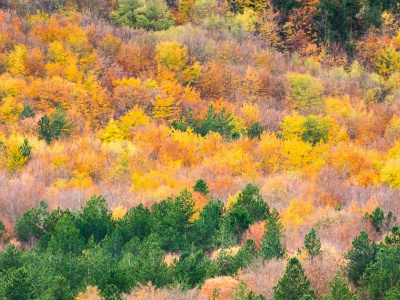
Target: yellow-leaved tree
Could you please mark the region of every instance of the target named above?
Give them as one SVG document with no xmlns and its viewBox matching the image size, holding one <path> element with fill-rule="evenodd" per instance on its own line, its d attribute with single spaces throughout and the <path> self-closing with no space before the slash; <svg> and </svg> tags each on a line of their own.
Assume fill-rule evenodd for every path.
<svg viewBox="0 0 400 300">
<path fill-rule="evenodd" d="M 6 97 L 1 100 L 0 101 L 0 123 L 7 123 L 12 122 L 18 120 L 20 114 L 23 110 L 23 105 L 14 97 Z"/>
<path fill-rule="evenodd" d="M 102 300 L 104 299 L 100 294 L 100 290 L 96 287 L 98 286 L 87 286 L 86 291 L 87 292 L 80 292 L 76 298 L 76 300 Z"/>
<path fill-rule="evenodd" d="M 176 41 L 168 41 L 159 43 L 156 47 L 156 59 L 158 63 L 166 67 L 171 71 L 176 72 L 180 71 L 185 68 L 186 64 L 188 60 L 187 53 L 187 47 Z"/>
<path fill-rule="evenodd" d="M 136 106 L 128 112 L 117 121 L 111 119 L 105 129 L 99 131 L 99 135 L 102 140 L 106 142 L 119 141 L 128 139 L 132 130 L 139 126 L 149 124 L 149 119 L 146 115 L 143 110 Z"/>
<path fill-rule="evenodd" d="M 21 74 L 26 74 L 27 72 L 25 63 L 27 58 L 27 55 L 28 51 L 26 46 L 22 44 L 17 44 L 14 48 L 9 54 L 7 60 L 7 70 L 10 74 L 14 75 Z"/>
</svg>

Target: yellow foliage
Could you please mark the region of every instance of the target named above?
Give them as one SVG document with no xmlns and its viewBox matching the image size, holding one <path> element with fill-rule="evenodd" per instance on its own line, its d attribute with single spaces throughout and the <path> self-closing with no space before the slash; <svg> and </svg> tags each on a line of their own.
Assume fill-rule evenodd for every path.
<svg viewBox="0 0 400 300">
<path fill-rule="evenodd" d="M 104 298 L 100 296 L 100 290 L 96 287 L 98 286 L 87 286 L 86 291 L 87 292 L 80 292 L 76 298 L 76 300 L 103 300 Z"/>
<path fill-rule="evenodd" d="M 108 143 L 114 141 L 122 141 L 128 139 L 132 130 L 139 126 L 148 124 L 149 119 L 146 115 L 143 110 L 136 106 L 125 114 L 124 116 L 120 117 L 120 121 L 116 121 L 113 119 L 111 119 L 108 124 L 105 128 L 99 131 L 99 135 L 102 140 Z"/>
<path fill-rule="evenodd" d="M 113 208 L 112 211 L 112 218 L 115 220 L 122 219 L 125 215 L 127 213 L 127 209 L 124 206 L 120 205 L 118 206 Z"/>
<path fill-rule="evenodd" d="M 178 110 L 177 104 L 175 100 L 172 96 L 167 96 L 157 95 L 153 104 L 153 115 L 154 119 L 163 119 L 167 120 L 171 119 Z"/>
<path fill-rule="evenodd" d="M 71 187 L 78 188 L 86 189 L 92 186 L 93 182 L 92 178 L 90 177 L 88 173 L 84 172 L 80 172 L 74 171 L 75 177 L 71 178 L 71 179 L 67 185 L 67 187 Z"/>
<path fill-rule="evenodd" d="M 23 106 L 16 98 L 12 97 L 6 97 L 1 100 L 0 101 L 0 123 L 7 123 L 12 122 L 18 120 L 20 114 L 23 110 Z"/>
<path fill-rule="evenodd" d="M 159 43 L 156 47 L 156 59 L 158 63 L 166 67 L 171 71 L 176 72 L 182 70 L 185 66 L 188 60 L 187 53 L 187 47 L 176 41 L 167 41 Z"/>
<path fill-rule="evenodd" d="M 19 44 L 15 46 L 13 50 L 9 53 L 7 61 L 7 70 L 10 74 L 14 75 L 21 74 L 26 74 L 27 72 L 25 63 L 27 56 L 28 51 L 25 45 Z"/>
<path fill-rule="evenodd" d="M 16 144 L 10 144 L 12 145 L 7 147 L 7 152 L 5 157 L 3 157 L 3 163 L 10 174 L 14 174 L 20 172 L 28 160 L 28 157 L 25 157 L 22 152 Z"/>
<path fill-rule="evenodd" d="M 258 105 L 256 104 L 246 102 L 246 103 L 243 104 L 240 111 L 243 118 L 245 122 L 246 126 L 250 126 L 253 123 L 259 121 L 260 115 L 260 111 Z"/>
<path fill-rule="evenodd" d="M 310 144 L 298 139 L 291 139 L 283 142 L 281 153 L 283 161 L 284 166 L 287 170 L 296 171 L 303 171 L 305 175 L 313 175 L 317 171 L 323 166 L 325 165 L 326 158 L 329 151 L 329 145 L 321 143 L 316 144 L 314 147 Z"/>
<path fill-rule="evenodd" d="M 286 140 L 295 139 L 299 139 L 302 135 L 304 133 L 305 129 L 303 125 L 306 120 L 306 117 L 298 115 L 295 111 L 292 116 L 287 116 L 285 117 L 280 125 L 281 129 L 281 133 L 284 139 Z"/>
<path fill-rule="evenodd" d="M 314 207 L 311 200 L 304 201 L 296 199 L 293 199 L 290 203 L 289 207 L 286 209 L 282 215 L 282 222 L 285 228 L 295 229 L 302 225 L 304 222 L 309 220 L 314 211 Z"/>
<path fill-rule="evenodd" d="M 196 83 L 199 78 L 201 74 L 202 69 L 201 65 L 197 62 L 194 63 L 194 64 L 188 67 L 183 71 L 184 81 L 190 85 L 191 84 Z"/>
<path fill-rule="evenodd" d="M 262 165 L 264 172 L 269 173 L 276 171 L 281 167 L 282 161 L 281 153 L 282 141 L 278 138 L 277 138 L 275 134 L 267 133 L 262 133 L 260 141 L 258 155 Z"/>
<path fill-rule="evenodd" d="M 10 76 L 10 74 L 6 73 L 0 76 L 0 93 L 1 97 L 14 97 L 21 98 L 24 94 L 26 91 L 26 83 L 24 80 Z"/>
<path fill-rule="evenodd" d="M 400 189 L 400 156 L 395 156 L 397 157 L 389 158 L 388 160 L 381 170 L 381 181 L 386 183 L 391 187 L 396 189 Z"/>
<path fill-rule="evenodd" d="M 242 14 L 236 14 L 235 17 L 236 21 L 243 27 L 243 29 L 249 32 L 253 32 L 256 30 L 257 26 L 260 21 L 257 12 L 256 12 L 251 8 L 245 8 Z"/>
</svg>

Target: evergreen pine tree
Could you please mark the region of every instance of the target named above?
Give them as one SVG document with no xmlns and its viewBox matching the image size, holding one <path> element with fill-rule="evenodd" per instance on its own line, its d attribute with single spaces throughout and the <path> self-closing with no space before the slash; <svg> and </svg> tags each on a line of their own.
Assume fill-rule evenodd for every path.
<svg viewBox="0 0 400 300">
<path fill-rule="evenodd" d="M 274 300 L 292 300 L 307 299 L 306 296 L 313 296 L 314 291 L 310 289 L 310 282 L 306 276 L 302 267 L 299 260 L 295 257 L 293 257 L 288 262 L 284 276 L 279 280 L 278 285 L 274 289 Z"/>
<path fill-rule="evenodd" d="M 206 195 L 210 192 L 207 186 L 207 184 L 205 180 L 200 178 L 200 179 L 197 180 L 193 188 L 194 190 L 195 191 L 200 193 L 204 195 Z"/>
<path fill-rule="evenodd" d="M 321 243 L 319 238 L 317 238 L 315 229 L 313 227 L 310 232 L 305 236 L 304 248 L 303 249 L 307 251 L 309 254 L 312 262 L 313 258 L 321 254 L 322 252 L 321 247 Z"/>
<path fill-rule="evenodd" d="M 339 273 L 338 273 L 329 284 L 330 293 L 323 298 L 323 300 L 357 300 L 357 297 L 352 293 L 347 284 L 343 279 Z"/>
<path fill-rule="evenodd" d="M 352 246 L 348 252 L 343 256 L 349 260 L 346 268 L 347 274 L 349 281 L 356 284 L 359 280 L 363 274 L 369 263 L 374 260 L 376 252 L 376 247 L 375 243 L 371 243 L 367 233 L 363 231 L 352 241 Z"/>
<path fill-rule="evenodd" d="M 281 243 L 281 238 L 282 234 L 281 232 L 282 228 L 282 224 L 279 218 L 279 213 L 274 209 L 267 219 L 265 223 L 265 232 L 262 241 L 260 252 L 261 255 L 264 259 L 281 258 L 285 255 L 286 249 Z"/>
<path fill-rule="evenodd" d="M 44 141 L 48 144 L 50 144 L 53 139 L 53 133 L 50 120 L 48 116 L 46 115 L 45 115 L 39 120 L 38 125 L 38 130 L 39 140 L 46 140 Z"/>
<path fill-rule="evenodd" d="M 67 119 L 66 118 L 67 114 L 64 111 L 63 107 L 60 105 L 58 106 L 57 107 L 56 112 L 51 115 L 51 128 L 53 135 L 54 139 L 58 139 L 60 137 L 70 135 L 71 131 L 74 127 L 74 125 L 71 120 Z"/>
</svg>

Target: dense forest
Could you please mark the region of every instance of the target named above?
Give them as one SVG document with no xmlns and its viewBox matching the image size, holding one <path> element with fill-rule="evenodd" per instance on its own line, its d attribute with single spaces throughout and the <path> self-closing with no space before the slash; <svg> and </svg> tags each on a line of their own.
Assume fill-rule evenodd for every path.
<svg viewBox="0 0 400 300">
<path fill-rule="evenodd" d="M 0 300 L 94 299 L 305 300 L 400 300 L 400 117 L 400 2 L 392 0 L 22 0 L 0 0 Z"/>
</svg>

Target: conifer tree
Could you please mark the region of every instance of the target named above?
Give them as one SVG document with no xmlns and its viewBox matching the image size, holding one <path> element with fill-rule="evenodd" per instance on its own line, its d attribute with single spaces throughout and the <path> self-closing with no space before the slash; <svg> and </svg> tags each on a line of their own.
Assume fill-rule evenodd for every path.
<svg viewBox="0 0 400 300">
<path fill-rule="evenodd" d="M 281 238 L 282 234 L 281 232 L 282 228 L 282 224 L 279 218 L 279 214 L 275 208 L 267 219 L 265 223 L 265 232 L 262 241 L 262 245 L 260 251 L 261 256 L 265 259 L 281 258 L 285 255 L 286 249 L 281 243 Z"/>
<path fill-rule="evenodd" d="M 339 273 L 338 273 L 329 284 L 330 293 L 323 298 L 323 300 L 357 300 L 357 297 L 352 293 L 347 284 L 343 279 Z"/>
<path fill-rule="evenodd" d="M 307 251 L 309 254 L 312 262 L 313 258 L 321 254 L 322 252 L 321 247 L 321 243 L 319 238 L 317 238 L 315 229 L 313 227 L 310 232 L 305 236 L 304 248 L 303 249 Z"/>
<path fill-rule="evenodd" d="M 295 257 L 293 257 L 288 262 L 284 276 L 279 280 L 278 285 L 274 289 L 274 300 L 292 300 L 307 299 L 307 295 L 310 299 L 314 295 L 314 291 L 310 289 L 310 282 L 306 276 L 299 260 Z"/>
</svg>

